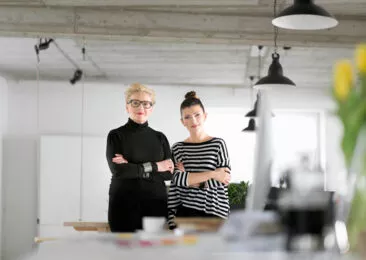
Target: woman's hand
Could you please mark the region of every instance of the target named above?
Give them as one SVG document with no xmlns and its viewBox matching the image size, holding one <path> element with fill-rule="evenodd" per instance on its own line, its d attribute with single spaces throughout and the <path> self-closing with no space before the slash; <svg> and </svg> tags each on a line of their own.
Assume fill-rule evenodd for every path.
<svg viewBox="0 0 366 260">
<path fill-rule="evenodd" d="M 174 165 L 171 159 L 167 159 L 163 161 L 161 161 L 156 163 L 158 168 L 158 172 L 163 172 L 168 171 L 172 173 L 173 173 L 174 167 Z"/>
<path fill-rule="evenodd" d="M 177 162 L 175 166 L 176 166 L 176 168 L 180 171 L 185 172 L 185 170 L 184 166 L 182 162 Z"/>
<path fill-rule="evenodd" d="M 228 168 L 217 168 L 213 173 L 213 179 L 218 181 L 224 184 L 224 185 L 228 185 L 230 181 L 231 177 L 230 173 L 230 169 Z"/>
<path fill-rule="evenodd" d="M 116 157 L 112 158 L 112 162 L 116 163 L 117 164 L 129 163 L 128 162 L 123 156 L 124 155 L 119 154 L 115 154 L 115 156 Z"/>
</svg>

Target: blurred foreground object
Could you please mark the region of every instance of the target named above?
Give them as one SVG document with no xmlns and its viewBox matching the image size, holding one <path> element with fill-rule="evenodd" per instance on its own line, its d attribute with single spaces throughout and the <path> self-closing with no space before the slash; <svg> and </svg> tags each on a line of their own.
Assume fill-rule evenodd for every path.
<svg viewBox="0 0 366 260">
<path fill-rule="evenodd" d="M 366 130 L 366 44 L 362 44 L 357 47 L 355 55 L 355 63 L 348 60 L 342 60 L 336 63 L 334 70 L 333 95 L 337 105 L 337 114 L 342 123 L 343 127 L 342 149 L 347 168 L 349 184 L 345 202 L 350 204 L 349 210 L 346 210 L 347 215 L 345 219 L 347 226 L 347 230 L 350 250 L 356 249 L 361 234 L 366 231 Z M 356 68 L 356 74 L 353 71 L 354 64 Z"/>
</svg>

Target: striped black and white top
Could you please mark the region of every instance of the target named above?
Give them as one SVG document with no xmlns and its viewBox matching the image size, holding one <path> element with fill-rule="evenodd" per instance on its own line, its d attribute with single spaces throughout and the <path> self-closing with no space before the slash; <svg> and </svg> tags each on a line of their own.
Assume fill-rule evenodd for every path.
<svg viewBox="0 0 366 260">
<path fill-rule="evenodd" d="M 206 182 L 204 188 L 188 187 L 188 175 L 193 174 L 198 172 L 213 171 L 218 168 L 225 167 L 230 168 L 230 162 L 226 145 L 223 139 L 214 137 L 208 141 L 200 143 L 193 143 L 181 142 L 175 143 L 172 147 L 172 157 L 174 164 L 182 161 L 185 171 L 183 172 L 175 168 L 172 181 L 169 191 L 168 200 L 168 222 L 170 227 L 175 227 L 174 219 L 178 206 L 182 206 L 202 211 L 208 214 L 212 214 L 222 218 L 227 218 L 229 211 L 228 191 L 225 185 L 218 181 L 211 179 Z"/>
</svg>

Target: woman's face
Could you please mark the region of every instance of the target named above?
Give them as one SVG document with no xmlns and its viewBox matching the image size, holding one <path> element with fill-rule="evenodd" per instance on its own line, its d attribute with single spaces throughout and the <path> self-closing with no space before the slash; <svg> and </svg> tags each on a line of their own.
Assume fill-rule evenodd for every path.
<svg viewBox="0 0 366 260">
<path fill-rule="evenodd" d="M 206 120 L 207 114 L 203 112 L 203 110 L 200 105 L 193 105 L 193 106 L 185 108 L 182 111 L 182 116 L 181 120 L 182 124 L 186 127 L 190 134 L 193 134 L 201 132 L 204 130 L 204 124 Z"/>
<path fill-rule="evenodd" d="M 126 109 L 128 113 L 130 118 L 135 122 L 141 124 L 145 123 L 148 119 L 149 115 L 152 113 L 153 109 L 153 104 L 151 96 L 148 93 L 144 92 L 139 92 L 131 95 L 126 105 Z"/>
</svg>

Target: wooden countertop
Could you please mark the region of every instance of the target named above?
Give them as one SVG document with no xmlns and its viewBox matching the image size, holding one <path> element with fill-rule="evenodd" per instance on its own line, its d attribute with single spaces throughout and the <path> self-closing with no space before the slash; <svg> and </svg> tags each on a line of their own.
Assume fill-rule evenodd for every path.
<svg viewBox="0 0 366 260">
<path fill-rule="evenodd" d="M 64 222 L 64 226 L 66 226 L 73 227 L 75 230 L 80 231 L 91 231 L 108 232 L 110 231 L 109 226 L 110 225 L 106 222 L 84 222 L 79 221 L 75 222 Z"/>
<path fill-rule="evenodd" d="M 185 229 L 200 231 L 215 231 L 223 224 L 225 220 L 218 218 L 176 218 L 175 221 L 178 225 Z M 109 225 L 107 222 L 88 222 L 79 221 L 75 222 L 64 222 L 64 226 L 74 227 L 73 228 L 78 231 L 91 231 L 106 232 L 110 232 Z"/>
</svg>

